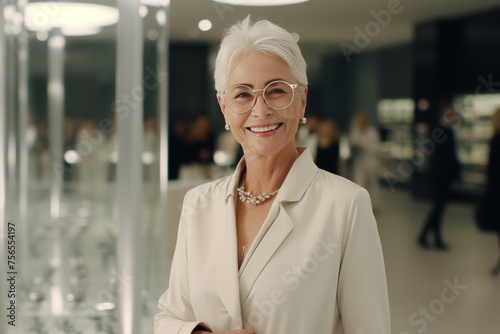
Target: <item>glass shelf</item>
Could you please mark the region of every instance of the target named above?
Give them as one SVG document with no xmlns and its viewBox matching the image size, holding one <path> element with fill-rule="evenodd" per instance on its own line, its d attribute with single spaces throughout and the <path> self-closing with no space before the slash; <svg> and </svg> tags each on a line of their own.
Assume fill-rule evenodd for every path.
<svg viewBox="0 0 500 334">
<path fill-rule="evenodd" d="M 462 180 L 458 183 L 457 188 L 465 192 L 482 192 L 486 183 L 486 166 L 488 162 L 489 148 L 489 142 L 493 132 L 491 118 L 496 109 L 500 107 L 500 94 L 474 95 L 458 95 L 454 97 L 453 104 L 459 115 L 459 121 L 454 128 L 456 139 L 458 159 L 462 166 Z"/>
</svg>

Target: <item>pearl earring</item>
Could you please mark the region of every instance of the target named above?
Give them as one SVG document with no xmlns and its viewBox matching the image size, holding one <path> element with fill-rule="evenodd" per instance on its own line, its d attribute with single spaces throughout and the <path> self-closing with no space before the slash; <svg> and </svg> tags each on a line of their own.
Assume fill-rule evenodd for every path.
<svg viewBox="0 0 500 334">
<path fill-rule="evenodd" d="M 307 118 L 305 117 L 303 117 L 300 122 L 300 124 L 306 124 L 307 122 Z"/>
<path fill-rule="evenodd" d="M 225 124 L 225 127 L 224 127 L 226 131 L 229 131 L 230 130 L 230 126 L 227 124 Z"/>
</svg>

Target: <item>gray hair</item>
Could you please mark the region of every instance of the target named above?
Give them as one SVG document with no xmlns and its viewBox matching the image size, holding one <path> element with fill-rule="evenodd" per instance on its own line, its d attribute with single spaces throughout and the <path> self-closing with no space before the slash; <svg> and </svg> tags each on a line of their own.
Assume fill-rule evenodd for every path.
<svg viewBox="0 0 500 334">
<path fill-rule="evenodd" d="M 252 24 L 249 15 L 244 20 L 233 25 L 226 33 L 220 45 L 215 64 L 214 78 L 215 82 L 215 89 L 220 92 L 227 88 L 227 78 L 236 57 L 242 54 L 254 51 L 266 53 L 280 57 L 289 66 L 293 76 L 300 84 L 307 85 L 306 63 L 296 41 L 292 35 L 284 29 L 274 24 L 267 20 L 261 20 Z"/>
</svg>

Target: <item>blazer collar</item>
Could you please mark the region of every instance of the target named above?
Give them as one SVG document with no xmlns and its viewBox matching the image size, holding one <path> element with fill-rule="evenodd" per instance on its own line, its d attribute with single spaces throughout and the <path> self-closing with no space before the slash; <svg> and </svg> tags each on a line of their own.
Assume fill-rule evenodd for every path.
<svg viewBox="0 0 500 334">
<path fill-rule="evenodd" d="M 317 173 L 318 169 L 313 160 L 311 152 L 308 148 L 302 147 L 296 147 L 300 154 L 300 155 L 296 160 L 284 181 L 277 195 L 277 200 L 280 202 L 296 202 L 300 200 L 311 183 Z M 234 198 L 237 189 L 241 178 L 241 174 L 246 166 L 244 156 L 238 164 L 235 171 L 231 177 L 227 187 L 225 197 L 226 201 Z"/>
<path fill-rule="evenodd" d="M 280 203 L 287 202 L 298 202 L 303 196 L 316 175 L 318 171 L 318 167 L 314 163 L 311 152 L 308 148 L 298 147 L 300 155 L 294 163 L 283 183 L 277 195 L 277 198 Z"/>
<path fill-rule="evenodd" d="M 215 264 L 215 270 L 216 282 L 220 297 L 229 315 L 232 319 L 234 325 L 238 328 L 242 328 L 242 320 L 240 304 L 240 295 L 238 277 L 238 261 L 237 257 L 238 251 L 236 233 L 235 205 L 233 200 L 228 203 L 220 210 L 224 215 L 218 226 L 216 237 L 216 258 L 218 259 Z"/>
</svg>

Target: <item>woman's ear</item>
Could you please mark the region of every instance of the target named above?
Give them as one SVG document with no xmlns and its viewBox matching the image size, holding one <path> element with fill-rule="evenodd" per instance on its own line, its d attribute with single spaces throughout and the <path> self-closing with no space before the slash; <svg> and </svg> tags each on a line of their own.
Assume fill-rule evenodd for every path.
<svg viewBox="0 0 500 334">
<path fill-rule="evenodd" d="M 222 97 L 218 92 L 216 95 L 217 99 L 220 109 L 223 114 L 224 115 L 225 115 L 226 107 L 226 106 Z"/>
<path fill-rule="evenodd" d="M 225 123 L 228 124 L 228 123 L 225 116 L 226 108 L 226 106 L 223 99 L 221 95 L 217 93 L 217 95 L 216 95 L 219 106 L 224 118 Z"/>
</svg>

